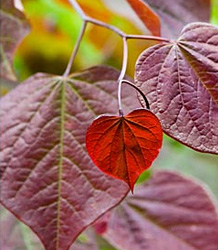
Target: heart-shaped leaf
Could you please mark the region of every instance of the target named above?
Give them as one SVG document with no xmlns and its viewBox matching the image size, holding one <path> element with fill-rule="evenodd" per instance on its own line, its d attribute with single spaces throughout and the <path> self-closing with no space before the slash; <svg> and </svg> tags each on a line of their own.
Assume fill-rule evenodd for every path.
<svg viewBox="0 0 218 250">
<path fill-rule="evenodd" d="M 0 57 L 1 61 L 0 72 L 0 77 L 9 80 L 15 81 L 16 77 L 13 70 L 12 61 L 14 51 L 23 38 L 29 33 L 30 28 L 28 23 L 23 13 L 15 8 L 13 0 L 5 0 L 1 2 L 0 17 L 0 22 L 1 26 L 0 28 L 1 32 L 0 43 L 1 43 L 0 48 Z"/>
<path fill-rule="evenodd" d="M 104 172 L 116 178 L 123 180 L 128 184 L 132 191 L 136 180 L 143 171 L 151 166 L 152 162 L 157 156 L 162 144 L 162 129 L 159 121 L 153 113 L 148 110 L 142 109 L 137 109 L 125 116 L 111 116 L 103 115 L 97 118 L 88 129 L 86 136 L 86 145 L 89 155 L 96 165 Z"/>
<path fill-rule="evenodd" d="M 127 0 L 128 2 L 134 10 L 135 12 L 141 20 L 154 36 L 160 36 L 160 22 L 159 18 L 146 3 L 141 0 Z"/>
<path fill-rule="evenodd" d="M 147 0 L 142 0 L 151 6 L 150 7 L 157 13 L 161 20 L 161 35 L 170 38 L 176 38 L 179 34 L 180 30 L 187 24 L 194 22 L 200 21 L 205 22 L 210 22 L 210 0 L 193 0 L 189 1 L 185 0 Z"/>
<path fill-rule="evenodd" d="M 21 220 L 35 231 L 42 241 L 47 250 L 68 250 L 75 237 L 100 215 L 121 201 L 129 190 L 127 185 L 104 174 L 94 166 L 85 149 L 85 133 L 90 123 L 96 116 L 105 112 L 115 114 L 117 110 L 117 79 L 120 72 L 107 67 L 95 67 L 81 73 L 75 74 L 71 77 L 54 76 L 42 74 L 38 74 L 28 79 L 1 99 L 1 203 Z M 129 88 L 124 86 L 123 101 L 126 111 L 128 106 L 132 109 L 139 105 L 134 102 L 134 96 L 137 101 L 137 95 Z"/>
<path fill-rule="evenodd" d="M 167 171 L 158 171 L 145 183 L 136 187 L 134 196 L 130 195 L 117 207 L 111 211 L 107 225 L 107 230 L 101 235 L 105 238 L 114 246 L 119 249 L 132 250 L 161 250 L 165 249 L 170 250 L 217 250 L 218 242 L 218 217 L 215 205 L 211 199 L 211 196 L 203 186 L 191 180 L 173 172 Z M 101 220 L 96 223 L 102 223 Z"/>
<path fill-rule="evenodd" d="M 211 153 L 218 153 L 218 58 L 218 27 L 209 24 L 201 23 L 192 23 L 184 28 L 179 39 L 175 42 L 156 45 L 143 52 L 139 58 L 136 66 L 135 81 L 145 94 L 149 101 L 152 111 L 157 115 L 161 122 L 164 132 L 181 142 L 196 150 Z"/>
</svg>

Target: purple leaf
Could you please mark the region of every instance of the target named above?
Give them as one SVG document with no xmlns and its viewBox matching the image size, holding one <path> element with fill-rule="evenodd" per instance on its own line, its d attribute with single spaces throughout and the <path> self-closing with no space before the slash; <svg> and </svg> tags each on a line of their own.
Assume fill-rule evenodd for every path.
<svg viewBox="0 0 218 250">
<path fill-rule="evenodd" d="M 182 32 L 180 38 L 174 42 L 161 44 L 151 47 L 143 52 L 139 58 L 136 67 L 135 80 L 137 85 L 140 86 L 150 102 L 151 110 L 157 115 L 161 122 L 164 132 L 170 136 L 196 150 L 203 152 L 213 153 L 218 154 L 218 58 L 218 28 L 212 25 L 203 23 L 193 23 L 186 26 Z"/>
<path fill-rule="evenodd" d="M 143 250 L 141 249 L 151 250 L 217 250 L 218 242 L 218 216 L 216 210 L 210 196 L 202 186 L 192 180 L 170 171 L 158 171 L 147 182 L 138 186 L 135 190 L 135 195 L 130 194 L 119 206 L 110 212 L 110 219 L 108 223 L 107 230 L 102 236 L 119 249 L 132 250 Z"/>
<path fill-rule="evenodd" d="M 205 22 L 209 22 L 210 18 L 210 0 L 175 0 L 142 0 L 150 5 L 153 9 L 159 16 L 161 20 L 161 26 L 162 36 L 165 36 L 169 38 L 173 38 L 177 37 L 184 26 L 189 23 L 194 22 L 200 21 Z"/>
<path fill-rule="evenodd" d="M 32 229 L 39 236 L 47 250 L 66 250 L 80 233 L 103 213 L 120 202 L 126 195 L 129 189 L 126 184 L 105 175 L 94 166 L 85 149 L 85 136 L 86 130 L 95 116 L 104 113 L 116 114 L 117 110 L 117 80 L 119 72 L 113 69 L 105 67 L 95 67 L 83 72 L 75 74 L 69 78 L 44 74 L 38 74 L 28 79 L 13 90 L 1 100 L 1 193 L 2 204 Z M 123 103 L 126 110 L 137 106 L 133 99 L 138 97 L 127 85 L 124 89 Z"/>
<path fill-rule="evenodd" d="M 0 30 L 1 28 L 0 49 L 0 57 L 1 61 L 0 72 L 0 77 L 8 80 L 15 81 L 16 77 L 13 70 L 12 61 L 14 52 L 16 48 L 23 38 L 28 34 L 30 29 L 29 24 L 26 19 L 23 13 L 15 8 L 14 5 L 13 0 L 4 0 L 1 4 L 1 10 L 0 21 L 1 25 Z"/>
</svg>

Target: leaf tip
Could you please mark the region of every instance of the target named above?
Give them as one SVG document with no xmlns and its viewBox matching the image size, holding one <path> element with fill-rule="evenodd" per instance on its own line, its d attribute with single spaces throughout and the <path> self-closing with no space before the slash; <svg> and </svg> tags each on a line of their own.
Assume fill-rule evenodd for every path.
<svg viewBox="0 0 218 250">
<path fill-rule="evenodd" d="M 131 182 L 130 180 L 124 180 L 128 185 L 133 196 L 134 192 L 134 188 L 135 182 Z"/>
<path fill-rule="evenodd" d="M 132 195 L 134 195 L 134 187 L 135 186 L 131 187 L 130 188 Z"/>
</svg>

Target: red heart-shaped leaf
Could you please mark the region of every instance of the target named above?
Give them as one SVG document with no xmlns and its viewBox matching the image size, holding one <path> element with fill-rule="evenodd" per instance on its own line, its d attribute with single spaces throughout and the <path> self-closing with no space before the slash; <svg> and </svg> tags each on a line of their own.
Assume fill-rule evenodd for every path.
<svg viewBox="0 0 218 250">
<path fill-rule="evenodd" d="M 88 129 L 86 136 L 86 146 L 89 154 L 95 164 L 104 172 L 114 177 L 125 181 L 133 191 L 134 184 L 140 174 L 146 169 L 150 167 L 153 161 L 157 156 L 162 144 L 162 131 L 160 123 L 156 116 L 148 110 L 144 109 L 138 109 L 133 111 L 126 116 L 114 116 L 104 115 L 97 118 Z"/>
</svg>

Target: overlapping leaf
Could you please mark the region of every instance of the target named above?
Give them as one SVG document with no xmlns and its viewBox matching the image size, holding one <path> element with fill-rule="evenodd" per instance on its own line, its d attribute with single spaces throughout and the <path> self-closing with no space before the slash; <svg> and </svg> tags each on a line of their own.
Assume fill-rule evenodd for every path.
<svg viewBox="0 0 218 250">
<path fill-rule="evenodd" d="M 156 116 L 148 110 L 144 109 L 137 109 L 125 116 L 111 116 L 103 115 L 97 118 L 88 129 L 86 137 L 86 146 L 90 156 L 96 165 L 104 172 L 116 178 L 123 180 L 128 184 L 132 191 L 135 183 L 140 174 L 145 170 L 150 167 L 153 161 L 157 156 L 162 144 L 162 131 L 160 123 Z"/>
<path fill-rule="evenodd" d="M 177 41 L 170 43 L 166 43 L 154 46 L 143 52 L 139 58 L 136 67 L 135 80 L 137 85 L 140 86 L 147 97 L 151 105 L 151 110 L 157 115 L 161 122 L 164 131 L 172 137 L 185 144 L 199 151 L 213 153 L 218 153 L 218 58 L 218 27 L 209 24 L 201 23 L 193 23 L 186 26 Z"/>
<path fill-rule="evenodd" d="M 193 0 L 189 1 L 185 0 L 143 0 L 144 2 L 148 3 L 151 7 L 159 16 L 161 20 L 161 32 L 163 36 L 170 38 L 176 38 L 179 34 L 179 33 L 186 24 L 199 21 L 205 22 L 209 22 L 210 18 L 210 0 Z"/>
<path fill-rule="evenodd" d="M 1 42 L 0 49 L 0 58 L 1 62 L 0 73 L 0 77 L 5 79 L 15 81 L 16 77 L 14 73 L 12 64 L 13 54 L 15 49 L 19 43 L 28 33 L 30 28 L 28 23 L 23 13 L 16 9 L 14 6 L 13 0 L 4 0 L 1 4 L 0 15 L 1 31 L 0 44 Z"/>
<path fill-rule="evenodd" d="M 160 22 L 159 18 L 146 3 L 141 0 L 127 0 L 138 16 L 145 25 L 150 31 L 153 35 L 160 36 Z"/>
<path fill-rule="evenodd" d="M 119 249 L 132 250 L 140 250 L 144 249 L 149 250 L 161 250 L 165 249 L 170 250 L 217 250 L 218 242 L 218 217 L 216 209 L 210 196 L 202 186 L 197 183 L 178 174 L 168 171 L 159 171 L 154 174 L 150 180 L 136 188 L 134 196 L 130 195 L 116 208 L 110 212 L 110 217 L 108 223 L 106 232 L 102 234 L 111 244 Z"/>
<path fill-rule="evenodd" d="M 115 114 L 117 109 L 117 78 L 119 73 L 113 69 L 105 67 L 96 67 L 75 75 L 70 78 L 64 78 L 60 76 L 54 76 L 43 74 L 38 74 L 30 78 L 7 95 L 1 99 L 1 201 L 6 207 L 35 231 L 42 241 L 47 250 L 64 250 L 69 248 L 72 242 L 82 230 L 104 212 L 118 203 L 124 198 L 128 190 L 127 185 L 120 181 L 106 176 L 94 166 L 85 149 L 85 137 L 86 129 L 95 116 L 105 112 Z M 124 92 L 123 101 L 126 106 L 133 108 L 137 106 L 133 99 L 134 94 L 128 87 Z"/>
</svg>

